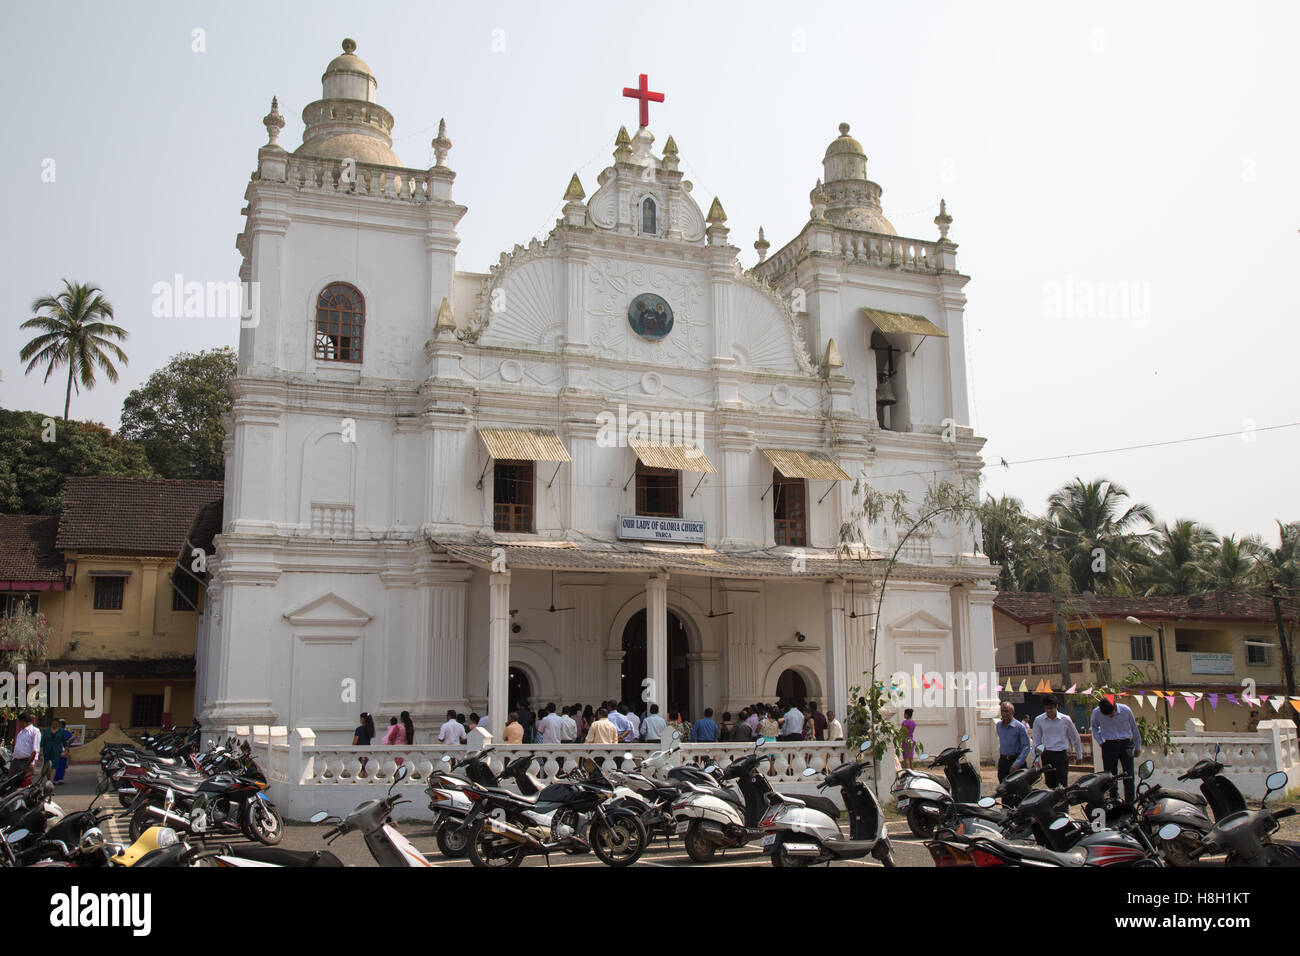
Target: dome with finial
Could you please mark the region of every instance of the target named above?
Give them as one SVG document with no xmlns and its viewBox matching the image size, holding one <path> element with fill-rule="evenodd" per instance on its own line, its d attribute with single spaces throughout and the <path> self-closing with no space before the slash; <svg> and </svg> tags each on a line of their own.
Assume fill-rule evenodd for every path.
<svg viewBox="0 0 1300 956">
<path fill-rule="evenodd" d="M 828 145 L 823 159 L 824 183 L 820 183 L 811 197 L 814 208 L 825 204 L 824 219 L 844 228 L 896 236 L 896 230 L 884 216 L 880 201 L 881 187 L 867 178 L 867 157 L 861 144 L 849 134 L 849 123 L 840 123 L 839 136 Z"/>
<path fill-rule="evenodd" d="M 355 54 L 356 42 L 349 38 L 342 43 L 343 53 L 331 61 L 322 77 L 322 98 L 308 105 L 303 111 L 304 131 L 302 144 L 294 155 L 340 160 L 350 158 L 360 162 L 399 167 L 404 165 L 392 150 L 391 130 L 394 124 L 393 115 L 376 102 L 377 82 L 368 65 Z"/>
</svg>

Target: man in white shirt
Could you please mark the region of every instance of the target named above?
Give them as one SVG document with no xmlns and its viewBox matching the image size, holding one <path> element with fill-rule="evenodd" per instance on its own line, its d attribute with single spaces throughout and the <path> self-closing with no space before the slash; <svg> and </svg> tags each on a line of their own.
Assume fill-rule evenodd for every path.
<svg viewBox="0 0 1300 956">
<path fill-rule="evenodd" d="M 549 703 L 545 715 L 537 724 L 537 728 L 540 733 L 540 742 L 544 744 L 560 744 L 564 728 L 563 720 L 556 712 L 554 703 Z"/>
<path fill-rule="evenodd" d="M 803 713 L 796 704 L 792 702 L 789 709 L 781 720 L 781 740 L 802 740 L 804 725 Z"/>
<path fill-rule="evenodd" d="M 636 740 L 640 739 L 640 727 L 641 721 L 639 716 L 635 714 L 634 710 L 630 707 L 624 704 L 621 710 L 632 727 L 632 740 Z"/>
<path fill-rule="evenodd" d="M 18 715 L 18 726 L 9 771 L 27 770 L 34 764 L 40 741 L 40 732 L 35 725 L 31 713 L 24 711 Z"/>
<path fill-rule="evenodd" d="M 576 741 L 577 731 L 577 723 L 574 717 L 570 712 L 566 711 L 560 715 L 563 726 L 561 734 L 561 743 L 572 743 Z"/>
<path fill-rule="evenodd" d="M 831 741 L 838 741 L 844 739 L 844 734 L 843 727 L 833 711 L 827 711 L 826 716 L 828 721 L 827 732 L 827 739 Z"/>
<path fill-rule="evenodd" d="M 447 720 L 441 725 L 437 740 L 444 745 L 456 746 L 465 744 L 467 739 L 465 728 L 456 718 L 456 710 L 447 710 Z"/>
</svg>

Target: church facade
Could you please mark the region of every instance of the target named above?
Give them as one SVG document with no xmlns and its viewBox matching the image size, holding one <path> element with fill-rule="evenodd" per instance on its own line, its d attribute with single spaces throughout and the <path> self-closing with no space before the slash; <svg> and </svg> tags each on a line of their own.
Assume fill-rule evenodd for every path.
<svg viewBox="0 0 1300 956">
<path fill-rule="evenodd" d="M 361 709 L 382 718 L 409 709 L 423 742 L 448 708 L 486 713 L 494 733 L 520 696 L 539 702 L 653 701 L 695 717 L 781 697 L 815 701 L 839 714 L 867 673 L 993 672 L 992 571 L 973 533 L 951 522 L 926 535 L 864 517 L 864 488 L 903 492 L 916 504 L 936 482 L 977 483 L 982 441 L 968 428 L 962 286 L 945 209 L 934 240 L 900 238 L 886 218 L 862 148 L 844 124 L 827 149 L 805 227 L 775 252 L 760 232 L 757 265 L 742 268 L 717 197 L 702 205 L 682 175 L 675 140 L 619 130 L 610 166 L 591 184 L 569 181 L 561 217 L 545 239 L 516 245 L 484 274 L 457 269 L 457 225 L 468 210 L 454 199 L 446 128 L 433 141 L 435 166 L 408 169 L 392 151 L 393 116 L 376 102 L 376 79 L 348 40 L 324 73 L 322 98 L 304 108 L 304 141 L 292 153 L 276 142 L 284 121 L 275 102 L 247 193 L 240 279 L 256 284 L 258 311 L 241 332 L 233 408 L 228 419 L 225 505 L 198 642 L 198 715 L 208 723 L 310 726 L 324 743 L 348 743 Z M 951 706 L 917 707 L 918 737 L 932 750 L 970 731 L 997 696 L 994 684 Z M 882 602 L 881 581 L 897 549 Z"/>
</svg>

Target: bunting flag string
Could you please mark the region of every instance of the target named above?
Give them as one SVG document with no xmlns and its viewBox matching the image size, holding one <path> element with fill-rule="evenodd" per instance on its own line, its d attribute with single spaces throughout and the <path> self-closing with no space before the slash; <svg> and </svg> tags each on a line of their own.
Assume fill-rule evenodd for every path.
<svg viewBox="0 0 1300 956">
<path fill-rule="evenodd" d="M 1142 697 L 1139 693 L 1131 696 L 1137 705 L 1139 709 L 1142 707 Z"/>
<path fill-rule="evenodd" d="M 1220 696 L 1216 693 L 1210 693 L 1208 696 L 1211 704 L 1212 712 L 1217 710 L 1218 697 Z"/>
</svg>

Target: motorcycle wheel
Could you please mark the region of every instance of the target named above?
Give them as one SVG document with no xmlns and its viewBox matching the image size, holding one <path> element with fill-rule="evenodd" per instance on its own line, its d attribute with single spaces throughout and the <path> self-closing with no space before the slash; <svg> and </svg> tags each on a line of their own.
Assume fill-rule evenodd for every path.
<svg viewBox="0 0 1300 956">
<path fill-rule="evenodd" d="M 593 820 L 589 832 L 590 846 L 600 862 L 612 867 L 626 867 L 636 862 L 643 853 L 647 843 L 646 831 L 640 820 L 634 817 L 619 816 L 614 818 L 608 823 L 599 819 Z"/>
<path fill-rule="evenodd" d="M 132 815 L 129 826 L 129 833 L 132 843 L 140 839 L 144 832 L 152 826 L 164 825 L 160 819 L 148 813 L 150 804 L 144 803 Z"/>
<path fill-rule="evenodd" d="M 778 837 L 770 854 L 772 866 L 776 868 L 792 868 L 809 866 L 815 861 L 809 858 L 790 857 L 785 854 L 784 843 L 793 838 L 791 834 L 782 833 Z"/>
<path fill-rule="evenodd" d="M 691 860 L 696 863 L 706 864 L 712 861 L 716 853 L 716 846 L 704 837 L 701 831 L 700 821 L 696 820 L 691 822 L 683 840 L 686 851 Z"/>
<path fill-rule="evenodd" d="M 442 855 L 452 859 L 462 858 L 467 854 L 469 847 L 469 840 L 467 834 L 463 833 L 458 834 L 453 831 L 458 830 L 461 820 L 449 821 L 443 818 L 435 829 L 435 837 L 438 848 Z"/>
<path fill-rule="evenodd" d="M 526 854 L 526 848 L 521 844 L 511 844 L 502 838 L 497 837 L 485 828 L 481 820 L 476 822 L 472 830 L 468 835 L 467 852 L 471 862 L 476 867 L 518 867 L 522 862 Z M 513 849 L 507 848 L 501 851 L 496 850 L 496 842 L 498 838 L 504 844 L 509 844 Z"/>
<path fill-rule="evenodd" d="M 907 820 L 909 828 L 913 835 L 921 839 L 932 839 L 937 826 L 933 820 L 921 812 L 920 805 L 914 802 L 907 810 Z"/>
<path fill-rule="evenodd" d="M 271 846 L 278 844 L 283 836 L 283 819 L 277 808 L 268 805 L 259 799 L 252 801 L 246 811 L 243 826 L 244 833 L 249 840 Z"/>
</svg>

